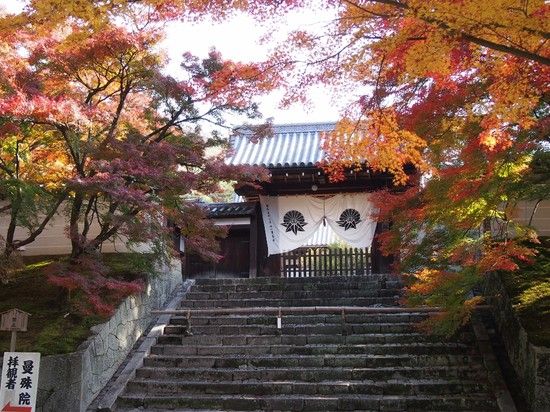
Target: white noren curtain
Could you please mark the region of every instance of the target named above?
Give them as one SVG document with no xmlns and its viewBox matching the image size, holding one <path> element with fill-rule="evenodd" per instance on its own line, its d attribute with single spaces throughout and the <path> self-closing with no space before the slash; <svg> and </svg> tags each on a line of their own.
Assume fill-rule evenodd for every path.
<svg viewBox="0 0 550 412">
<path fill-rule="evenodd" d="M 368 199 L 368 193 L 359 193 L 355 194 L 341 194 L 325 199 L 307 195 L 295 196 L 260 196 L 260 200 L 268 248 L 268 255 L 287 252 L 306 244 L 323 222 L 325 220 L 339 237 L 353 247 L 363 248 L 371 246 L 376 226 L 376 222 L 373 217 L 376 211 L 373 205 Z"/>
</svg>

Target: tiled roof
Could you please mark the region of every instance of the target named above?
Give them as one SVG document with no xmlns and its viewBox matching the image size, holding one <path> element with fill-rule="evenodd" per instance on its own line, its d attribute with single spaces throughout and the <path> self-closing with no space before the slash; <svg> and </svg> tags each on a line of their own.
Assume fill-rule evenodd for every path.
<svg viewBox="0 0 550 412">
<path fill-rule="evenodd" d="M 208 215 L 210 218 L 219 217 L 236 217 L 249 216 L 254 214 L 255 208 L 255 203 L 240 202 L 238 203 L 216 203 L 204 204 L 208 211 Z"/>
<path fill-rule="evenodd" d="M 312 123 L 274 126 L 274 135 L 255 143 L 250 141 L 246 135 L 239 135 L 232 138 L 232 146 L 235 153 L 225 161 L 233 165 L 248 165 L 261 166 L 269 168 L 300 167 L 309 167 L 314 166 L 323 159 L 324 153 L 321 148 L 321 140 L 323 132 L 333 131 L 335 123 Z"/>
</svg>

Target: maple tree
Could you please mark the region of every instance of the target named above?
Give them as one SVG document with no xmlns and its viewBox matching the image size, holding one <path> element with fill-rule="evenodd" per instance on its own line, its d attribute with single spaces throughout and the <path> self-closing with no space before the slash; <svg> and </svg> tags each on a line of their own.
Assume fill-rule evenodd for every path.
<svg viewBox="0 0 550 412">
<path fill-rule="evenodd" d="M 333 181 L 341 181 L 347 168 L 361 168 L 366 161 L 371 170 L 392 172 L 396 188 L 373 196 L 381 210 L 379 218 L 392 221 L 392 229 L 380 237 L 384 251 L 399 256 L 397 270 L 409 274 L 414 281 L 408 289 L 408 303 L 443 306 L 447 311 L 440 320 L 429 325 L 447 333 L 466 320 L 479 299 L 468 293 L 487 271 L 516 269 L 518 261 L 529 261 L 535 253 L 522 242 L 527 239 L 536 241 L 535 230 L 518 222 L 512 213 L 519 200 L 548 198 L 548 176 L 535 171 L 548 170 L 550 55 L 550 5 L 542 1 L 493 0 L 481 2 L 473 0 L 329 0 L 318 2 L 297 0 L 276 3 L 279 14 L 300 8 L 334 8 L 334 20 L 326 23 L 322 30 L 310 30 L 307 26 L 291 34 L 287 41 L 275 50 L 270 61 L 284 73 L 285 104 L 305 100 L 309 89 L 321 84 L 331 86 L 337 96 L 348 99 L 350 104 L 334 133 L 326 137 L 324 146 L 327 156 L 323 166 Z M 210 2 L 203 9 L 216 15 L 214 7 L 224 8 L 224 3 L 245 10 L 265 21 L 271 20 L 273 2 L 257 0 L 246 2 Z M 412 177 L 406 173 L 407 165 L 415 167 L 419 174 Z"/>
<path fill-rule="evenodd" d="M 2 127 L 0 143 L 1 152 L 0 159 L 0 196 L 2 200 L 1 212 L 7 216 L 7 229 L 4 240 L 4 248 L 1 259 L 3 271 L 9 267 L 9 260 L 15 250 L 33 242 L 51 220 L 62 202 L 67 199 L 68 191 L 58 183 L 63 179 L 64 171 L 63 163 L 64 153 L 60 144 L 56 143 L 49 132 L 38 126 L 25 122 L 15 125 L 6 118 L 1 118 Z M 16 228 L 23 228 L 27 231 L 22 238 Z"/>
<path fill-rule="evenodd" d="M 322 35 L 299 32 L 292 35 L 297 52 L 286 46 L 277 51 L 277 57 L 294 71 L 304 59 L 308 64 L 290 90 L 299 93 L 300 88 L 321 83 L 330 84 L 353 95 L 353 88 L 361 90 L 333 135 L 326 138 L 325 147 L 328 155 L 324 167 L 334 180 L 342 179 L 345 168 L 358 167 L 366 160 L 371 169 L 392 172 L 398 189 L 379 193 L 374 198 L 380 209 L 380 218 L 392 221 L 392 229 L 380 239 L 385 252 L 400 256 L 396 270 L 411 274 L 413 280 L 408 290 L 408 303 L 442 306 L 448 311 L 429 326 L 447 334 L 468 318 L 471 310 L 481 300 L 468 294 L 487 271 L 518 269 L 517 262 L 533 259 L 534 252 L 522 242 L 526 239 L 536 240 L 535 230 L 514 220 L 513 209 L 519 200 L 548 197 L 548 174 L 539 174 L 536 190 L 532 180 L 537 168 L 548 168 L 549 104 L 550 65 L 549 22 L 550 7 L 542 1 L 528 2 L 501 0 L 488 2 L 435 0 L 429 1 L 380 1 L 327 2 L 339 4 L 338 17 Z M 414 165 L 425 178 L 420 186 L 404 172 L 407 164 Z"/>
<path fill-rule="evenodd" d="M 549 6 L 539 1 L 494 0 L 483 2 L 472 0 L 332 0 L 234 1 L 128 0 L 90 1 L 33 0 L 24 14 L 0 21 L 5 85 L 2 98 L 13 95 L 5 115 L 16 123 L 41 118 L 34 126 L 53 130 L 68 155 L 72 176 L 67 179 L 72 205 L 70 230 L 74 256 L 98 247 L 101 239 L 113 233 L 110 229 L 129 235 L 146 227 L 127 224 L 143 212 L 149 223 L 158 222 L 159 212 L 179 214 L 163 202 L 180 200 L 158 189 L 172 187 L 165 178 L 154 175 L 153 170 L 172 170 L 163 160 L 198 152 L 193 148 L 201 141 L 178 129 L 178 122 L 187 116 L 194 121 L 197 113 L 188 107 L 179 112 L 182 97 L 191 98 L 192 106 L 202 98 L 221 110 L 236 108 L 246 112 L 248 99 L 260 88 L 286 87 L 285 103 L 304 101 L 308 88 L 327 83 L 352 102 L 333 135 L 326 138 L 327 162 L 323 165 L 334 181 L 342 178 L 345 168 L 361 167 L 365 159 L 374 171 L 391 171 L 400 190 L 377 194 L 381 218 L 392 220 L 392 230 L 381 237 L 385 252 L 400 254 L 398 270 L 412 274 L 417 281 L 409 289 L 409 302 L 446 305 L 455 324 L 464 320 L 477 300 L 466 294 L 486 270 L 514 270 L 517 260 L 530 260 L 532 253 L 517 240 L 535 237 L 532 229 L 517 224 L 511 212 L 516 201 L 526 198 L 539 200 L 547 195 L 545 180 L 548 160 L 544 143 L 548 141 L 549 27 Z M 224 65 L 214 56 L 202 65 L 188 57 L 192 83 L 182 83 L 161 74 L 162 58 L 150 50 L 158 34 L 148 28 L 170 19 L 209 16 L 224 18 L 236 10 L 244 10 L 265 21 L 292 9 L 334 7 L 336 15 L 322 33 L 297 30 L 264 66 Z M 96 240 L 88 237 L 87 219 L 115 206 L 115 211 L 106 215 L 104 234 Z M 422 185 L 412 185 L 403 168 L 413 164 L 426 178 Z M 111 82 L 111 67 L 122 67 L 124 75 Z M 128 72 L 140 78 L 125 92 Z M 211 166 L 190 162 L 189 176 L 197 176 L 195 168 Z M 128 172 L 135 169 L 137 159 L 144 172 L 137 178 Z M 66 132 L 43 120 L 61 119 Z M 194 222 L 180 222 L 190 233 L 198 227 Z M 187 152 L 174 151 L 181 139 L 186 142 Z M 121 30 L 120 19 L 136 30 Z M 106 67 L 96 66 L 96 60 L 108 62 Z M 107 209 L 94 208 L 101 200 Z M 125 102 L 119 115 L 117 101 Z M 26 56 L 16 51 L 33 50 Z M 79 218 L 85 223 L 78 230 Z"/>
<path fill-rule="evenodd" d="M 130 294 L 140 289 L 140 283 L 109 279 L 97 255 L 104 242 L 120 237 L 131 244 L 147 242 L 156 252 L 168 252 L 172 232 L 167 220 L 181 229 L 188 249 L 210 258 L 217 258 L 215 238 L 223 232 L 208 222 L 201 207 L 188 199 L 199 193 L 215 193 L 221 180 L 256 181 L 266 175 L 257 169 L 224 165 L 224 150 L 217 154 L 207 154 L 210 148 L 224 146 L 223 140 L 213 131 L 208 138 L 200 129 L 201 122 L 229 128 L 224 117 L 228 112 L 248 119 L 260 116 L 253 97 L 273 86 L 261 65 L 226 61 L 214 50 L 203 61 L 187 53 L 182 58 L 182 77 L 177 79 L 165 73 L 166 59 L 157 46 L 162 38 L 162 23 L 171 17 L 171 10 L 160 10 L 146 3 L 106 2 L 58 2 L 35 0 L 20 15 L 0 18 L 0 74 L 0 107 L 2 154 L 2 195 L 8 202 L 4 209 L 11 212 L 12 226 L 21 226 L 29 214 L 36 222 L 26 240 L 15 240 L 9 233 L 5 238 L 4 257 L 8 257 L 18 247 L 33 240 L 56 213 L 67 213 L 67 233 L 72 245 L 69 264 L 54 266 L 49 280 L 71 292 L 76 290 L 84 293 L 94 312 L 108 314 L 112 309 L 109 297 Z M 28 208 L 36 199 L 44 206 Z"/>
</svg>

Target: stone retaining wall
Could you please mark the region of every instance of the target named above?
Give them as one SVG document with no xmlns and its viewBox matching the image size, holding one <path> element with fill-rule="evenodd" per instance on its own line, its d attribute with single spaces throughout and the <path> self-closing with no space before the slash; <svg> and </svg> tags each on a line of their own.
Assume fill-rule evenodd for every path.
<svg viewBox="0 0 550 412">
<path fill-rule="evenodd" d="M 139 295 L 128 297 L 118 308 L 113 316 L 108 322 L 95 326 L 91 330 L 93 335 L 80 345 L 77 351 L 71 354 L 43 356 L 41 362 L 38 393 L 37 412 L 84 412 L 89 405 L 109 380 L 126 357 L 137 340 L 141 336 L 153 319 L 151 311 L 162 307 L 174 291 L 182 282 L 181 266 L 179 262 L 174 261 L 171 267 L 165 269 L 158 275 L 150 277 L 146 290 Z M 2 364 L 0 356 L 0 369 Z"/>
<path fill-rule="evenodd" d="M 530 343 L 526 332 L 513 310 L 511 300 L 506 291 L 500 277 L 496 274 L 490 274 L 487 279 L 485 287 L 485 292 L 488 296 L 492 296 L 491 301 L 492 311 L 511 362 L 520 380 L 522 391 L 533 412 L 550 411 L 550 348 L 537 346 Z"/>
</svg>

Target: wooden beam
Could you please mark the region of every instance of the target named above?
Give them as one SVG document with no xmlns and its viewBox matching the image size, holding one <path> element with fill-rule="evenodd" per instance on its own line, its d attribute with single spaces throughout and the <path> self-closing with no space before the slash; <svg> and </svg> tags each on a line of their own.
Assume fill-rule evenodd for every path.
<svg viewBox="0 0 550 412">
<path fill-rule="evenodd" d="M 443 313 L 444 309 L 440 307 L 429 307 L 425 306 L 417 307 L 375 307 L 353 306 L 331 306 L 287 307 L 283 306 L 281 307 L 251 307 L 229 308 L 193 309 L 165 310 L 155 310 L 151 312 L 152 314 L 165 315 L 185 315 L 221 314 L 242 314 L 246 315 L 259 314 L 271 314 L 278 315 L 279 313 L 288 315 L 308 313 L 309 314 L 340 314 L 343 310 L 348 313 L 396 314 L 401 313 Z M 490 305 L 477 305 L 476 310 L 490 308 Z"/>
</svg>

